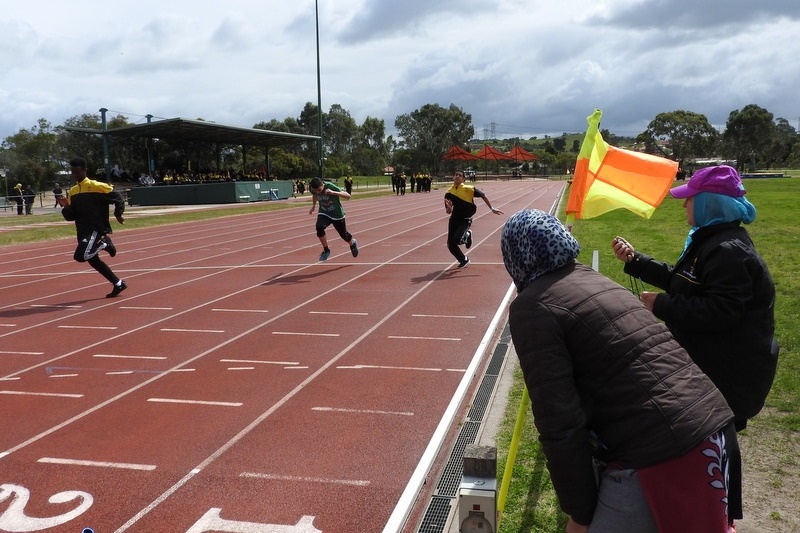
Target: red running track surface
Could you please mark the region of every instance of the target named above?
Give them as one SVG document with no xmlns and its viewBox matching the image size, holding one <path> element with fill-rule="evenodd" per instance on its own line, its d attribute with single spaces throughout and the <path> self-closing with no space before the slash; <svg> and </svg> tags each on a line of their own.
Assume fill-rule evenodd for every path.
<svg viewBox="0 0 800 533">
<path fill-rule="evenodd" d="M 426 453 L 440 428 L 466 412 L 460 397 L 492 350 L 512 288 L 499 251 L 499 233 L 509 214 L 524 208 L 551 209 L 561 192 L 562 183 L 516 181 L 478 185 L 506 215 L 493 216 L 479 199 L 469 268 L 459 270 L 445 247 L 447 220 L 442 201 L 443 190 L 346 202 L 348 228 L 358 240 L 362 252 L 355 260 L 331 226 L 327 232 L 333 256 L 323 264 L 308 201 L 296 208 L 134 230 L 119 228 L 113 237 L 119 252 L 115 258 L 102 257 L 130 287 L 117 299 L 104 298 L 111 286 L 87 265 L 72 262 L 74 239 L 0 248 L 0 402 L 4 430 L 0 434 L 0 531 L 78 532 L 91 526 L 97 532 L 376 532 L 400 528 L 418 481 L 427 472 Z"/>
</svg>

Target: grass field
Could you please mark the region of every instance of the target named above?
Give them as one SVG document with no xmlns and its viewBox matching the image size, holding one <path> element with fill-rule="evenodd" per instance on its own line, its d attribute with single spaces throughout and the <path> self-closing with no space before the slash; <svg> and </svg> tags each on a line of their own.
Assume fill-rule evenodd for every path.
<svg viewBox="0 0 800 533">
<path fill-rule="evenodd" d="M 746 180 L 747 197 L 758 209 L 757 221 L 747 227 L 759 252 L 768 264 L 776 286 L 776 332 L 781 348 L 778 372 L 765 409 L 740 436 L 745 463 L 770 458 L 763 477 L 745 472 L 745 518 L 748 518 L 748 483 L 750 492 L 769 494 L 763 505 L 772 506 L 754 513 L 772 522 L 747 531 L 797 531 L 784 520 L 796 518 L 796 492 L 791 491 L 791 484 L 796 483 L 800 469 L 796 449 L 785 445 L 787 441 L 797 443 L 800 430 L 800 333 L 797 326 L 800 313 L 800 246 L 800 225 L 797 221 L 800 214 L 800 179 L 764 179 Z M 616 235 L 624 236 L 635 248 L 661 260 L 674 262 L 682 249 L 688 229 L 681 201 L 667 197 L 649 221 L 622 210 L 615 211 L 594 219 L 576 222 L 573 231 L 582 247 L 579 261 L 591 265 L 593 250 L 599 251 L 599 271 L 628 288 L 630 281 L 611 251 L 610 243 Z M 528 414 L 499 531 L 501 533 L 555 533 L 564 531 L 566 516 L 559 510 L 532 421 L 532 415 Z M 506 417 L 497 439 L 499 476 L 501 480 L 522 392 L 521 374 L 517 370 Z M 780 489 L 789 490 L 790 502 L 775 496 Z"/>
</svg>

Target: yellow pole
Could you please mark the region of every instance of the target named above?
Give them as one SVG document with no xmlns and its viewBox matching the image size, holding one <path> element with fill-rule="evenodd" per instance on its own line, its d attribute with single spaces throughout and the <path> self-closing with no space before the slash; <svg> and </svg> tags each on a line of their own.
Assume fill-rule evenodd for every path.
<svg viewBox="0 0 800 533">
<path fill-rule="evenodd" d="M 526 387 L 523 387 L 523 393 L 518 412 L 514 430 L 509 448 L 509 453 L 507 459 L 497 503 L 497 525 L 499 531 L 502 515 L 505 505 L 519 444 L 526 416 L 530 406 L 530 398 Z"/>
</svg>

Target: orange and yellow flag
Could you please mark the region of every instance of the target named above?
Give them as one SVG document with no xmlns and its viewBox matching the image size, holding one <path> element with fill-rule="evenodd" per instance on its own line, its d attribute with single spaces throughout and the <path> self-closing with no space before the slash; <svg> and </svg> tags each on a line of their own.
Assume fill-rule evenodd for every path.
<svg viewBox="0 0 800 533">
<path fill-rule="evenodd" d="M 675 179 L 679 164 L 672 160 L 610 146 L 603 139 L 599 131 L 599 126 L 603 111 L 596 109 L 592 115 L 587 117 L 588 127 L 577 161 L 566 209 L 568 224 L 575 219 L 593 218 L 615 209 L 624 208 L 642 217 L 649 218 L 664 198 Z"/>
</svg>

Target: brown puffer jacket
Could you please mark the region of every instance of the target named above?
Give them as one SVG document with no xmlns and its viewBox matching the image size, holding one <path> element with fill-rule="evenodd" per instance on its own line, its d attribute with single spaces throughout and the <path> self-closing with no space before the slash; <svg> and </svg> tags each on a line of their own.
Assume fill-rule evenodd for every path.
<svg viewBox="0 0 800 533">
<path fill-rule="evenodd" d="M 733 415 L 720 392 L 692 361 L 666 328 L 626 289 L 581 264 L 572 264 L 537 278 L 519 294 L 510 307 L 510 328 L 532 403 L 534 419 L 556 492 L 563 510 L 580 523 L 590 524 L 596 503 L 597 492 L 592 464 L 593 455 L 625 468 L 639 468 L 659 463 L 687 452 L 732 420 Z"/>
</svg>

